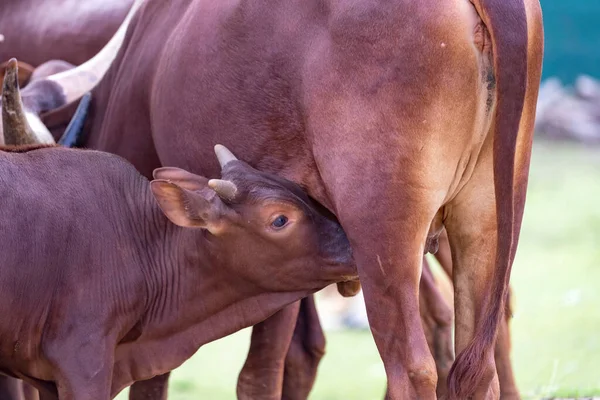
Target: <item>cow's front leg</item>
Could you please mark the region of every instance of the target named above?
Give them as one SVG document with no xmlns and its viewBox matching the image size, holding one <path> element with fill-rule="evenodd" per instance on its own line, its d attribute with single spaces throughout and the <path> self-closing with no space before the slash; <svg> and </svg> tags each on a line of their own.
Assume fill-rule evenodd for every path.
<svg viewBox="0 0 600 400">
<path fill-rule="evenodd" d="M 167 374 L 160 375 L 148 380 L 135 382 L 130 388 L 129 396 L 129 400 L 167 400 L 168 388 L 168 380 L 171 373 L 165 373 Z"/>
<path fill-rule="evenodd" d="M 237 395 L 239 400 L 276 400 L 281 399 L 285 360 L 295 327 L 299 312 L 300 302 L 296 302 L 279 311 L 269 318 L 253 327 L 250 349 L 246 361 L 238 378 Z"/>
<path fill-rule="evenodd" d="M 23 383 L 23 389 L 24 399 L 27 400 L 39 400 L 40 398 L 39 391 L 38 393 L 37 389 L 30 385 L 24 382 Z"/>
<path fill-rule="evenodd" d="M 11 377 L 0 375 L 0 399 L 13 400 L 19 400 L 23 399 L 23 395 L 22 384 L 20 380 Z"/>
<path fill-rule="evenodd" d="M 285 359 L 285 365 L 282 400 L 306 400 L 314 384 L 319 364 L 325 352 L 325 348 L 326 340 L 319 320 L 314 298 L 312 295 L 305 298 L 301 301 L 300 309 L 292 340 Z"/>
</svg>

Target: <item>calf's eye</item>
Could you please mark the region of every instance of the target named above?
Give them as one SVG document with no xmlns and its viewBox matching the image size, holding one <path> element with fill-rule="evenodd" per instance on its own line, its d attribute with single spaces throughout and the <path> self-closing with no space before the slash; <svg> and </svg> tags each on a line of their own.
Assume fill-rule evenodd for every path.
<svg viewBox="0 0 600 400">
<path fill-rule="evenodd" d="M 288 220 L 288 218 L 284 215 L 278 215 L 273 221 L 271 225 L 275 228 L 278 229 L 282 228 L 287 224 Z"/>
</svg>

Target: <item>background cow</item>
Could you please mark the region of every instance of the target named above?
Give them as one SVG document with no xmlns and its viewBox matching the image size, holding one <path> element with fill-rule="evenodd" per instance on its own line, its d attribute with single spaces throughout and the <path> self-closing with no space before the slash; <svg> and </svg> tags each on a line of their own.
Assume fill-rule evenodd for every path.
<svg viewBox="0 0 600 400">
<path fill-rule="evenodd" d="M 52 60 L 62 60 L 74 65 L 78 65 L 88 60 L 101 50 L 118 29 L 132 5 L 134 0 L 104 0 L 100 2 L 92 0 L 4 0 L 0 12 L 0 63 L 13 57 L 34 68 Z"/>
</svg>

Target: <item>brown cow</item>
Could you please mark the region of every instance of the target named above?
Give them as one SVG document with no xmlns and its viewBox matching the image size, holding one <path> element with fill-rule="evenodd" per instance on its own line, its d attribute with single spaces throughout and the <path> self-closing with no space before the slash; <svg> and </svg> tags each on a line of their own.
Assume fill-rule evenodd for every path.
<svg viewBox="0 0 600 400">
<path fill-rule="evenodd" d="M 0 12 L 0 63 L 15 57 L 21 62 L 37 67 L 50 60 L 63 60 L 72 64 L 78 65 L 86 61 L 100 51 L 114 34 L 123 21 L 134 0 L 104 0 L 100 2 L 92 0 L 3 0 Z"/>
<path fill-rule="evenodd" d="M 356 279 L 357 275 L 348 240 L 338 223 L 326 211 L 324 215 L 297 185 L 273 175 L 257 171 L 236 158 L 223 146 L 214 147 L 221 165 L 223 178 L 210 180 L 177 168 L 155 169 L 151 183 L 120 157 L 103 152 L 48 148 L 14 148 L 0 154 L 4 200 L 0 216 L 4 221 L 3 253 L 0 283 L 4 289 L 0 310 L 5 317 L 0 324 L 0 372 L 24 379 L 54 398 L 79 400 L 112 398 L 130 383 L 170 371 L 191 356 L 200 346 L 262 320 L 283 307 L 333 282 Z M 3 111 L 18 114 L 20 102 L 14 91 L 3 91 Z M 3 119 L 5 130 L 13 130 L 16 137 L 27 123 L 24 117 L 19 124 Z M 147 362 L 159 358 L 160 362 Z"/>
<path fill-rule="evenodd" d="M 428 237 L 433 240 L 445 226 L 452 249 L 457 358 L 448 377 L 450 398 L 499 396 L 494 351 L 498 325 L 503 319 L 510 270 L 518 240 L 526 190 L 532 134 L 543 47 L 541 14 L 538 0 L 489 0 L 452 2 L 441 7 L 438 1 L 343 2 L 311 1 L 226 3 L 209 0 L 179 0 L 167 3 L 149 0 L 130 27 L 123 49 L 94 93 L 95 103 L 88 145 L 123 155 L 147 176 L 156 165 L 175 164 L 203 174 L 216 172 L 216 164 L 205 163 L 208 144 L 218 139 L 231 146 L 253 165 L 301 184 L 314 198 L 334 212 L 346 230 L 355 251 L 372 331 L 388 375 L 388 398 L 434 398 L 437 379 L 433 357 L 428 348 L 418 312 L 418 290 L 422 254 Z M 65 88 L 66 99 L 74 95 L 65 81 L 49 80 Z"/>
<path fill-rule="evenodd" d="M 289 398 L 293 392 L 295 397 L 302 398 L 311 388 L 318 363 L 324 350 L 324 337 L 317 317 L 305 321 L 299 320 L 291 347 L 284 362 L 287 367 L 283 390 Z M 447 344 L 451 338 L 449 328 L 452 321 L 449 308 L 442 300 L 433 280 L 429 279 L 421 279 L 420 302 L 420 314 L 425 326 L 427 341 L 434 354 L 438 375 L 437 395 L 445 394 L 445 380 L 451 361 L 452 352 Z M 267 332 L 268 322 L 258 327 L 253 337 L 254 344 L 251 349 L 251 355 L 240 378 L 241 385 L 249 390 L 257 389 L 248 394 L 252 397 L 259 396 L 264 389 L 264 384 L 259 384 L 269 372 L 273 371 L 272 360 L 264 357 L 265 351 L 260 347 L 263 342 L 272 344 L 273 340 Z M 26 78 L 33 81 L 72 68 L 71 64 L 58 61 L 49 61 L 34 70 L 26 66 Z M 517 392 L 509 363 L 498 363 L 500 384 L 503 395 Z M 64 121 L 68 121 L 68 109 L 58 114 L 54 113 L 47 117 L 43 121 L 59 131 Z M 62 5 L 61 10 L 62 15 L 78 13 L 81 7 L 91 10 L 95 7 L 84 7 L 85 1 L 68 5 L 75 8 L 64 9 L 66 5 Z M 103 22 L 110 25 L 103 17 L 123 19 L 119 14 L 99 17 L 89 13 L 81 18 L 94 17 L 88 22 L 96 26 Z M 300 319 L 313 315 L 315 310 L 308 310 L 314 302 L 310 300 L 303 303 Z M 71 50 L 70 46 L 53 46 L 53 57 L 59 56 L 60 49 L 64 49 L 66 58 Z M 508 353 L 498 345 L 496 358 L 501 357 L 508 361 Z M 284 339 L 280 344 L 280 353 L 285 354 L 287 343 Z M 10 52 L 13 42 L 4 43 L 5 54 Z M 97 29 L 93 31 L 108 40 L 105 34 L 106 30 Z M 27 21 L 35 20 L 35 15 L 27 15 Z M 86 31 L 85 39 L 92 40 L 90 32 Z M 67 40 L 69 32 L 64 28 L 63 35 Z M 2 10 L 9 15 L 13 12 L 10 8 Z M 27 49 L 33 53 L 40 49 L 33 47 Z M 155 392 L 156 388 L 151 386 L 145 391 Z M 33 30 L 40 29 L 36 26 L 29 26 Z M 33 35 L 28 30 L 24 36 Z M 425 269 L 423 276 L 430 276 Z M 277 350 L 271 346 L 270 353 Z M 258 353 L 259 359 L 251 356 Z M 274 318 L 276 324 L 281 317 Z M 427 332 L 438 332 L 435 336 Z M 292 314 L 298 312 L 293 308 Z M 283 365 L 283 359 L 278 361 Z M 297 387 L 305 384 L 304 388 Z M 304 361 L 308 365 L 301 365 Z M 434 349 L 440 354 L 436 355 Z M 37 31 L 33 31 L 34 37 Z M 425 263 L 424 268 L 428 268 Z"/>
</svg>

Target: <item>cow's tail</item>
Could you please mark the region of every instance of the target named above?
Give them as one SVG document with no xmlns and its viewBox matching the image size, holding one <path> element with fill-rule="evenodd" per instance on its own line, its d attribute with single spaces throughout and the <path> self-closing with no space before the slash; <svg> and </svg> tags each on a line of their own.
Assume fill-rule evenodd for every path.
<svg viewBox="0 0 600 400">
<path fill-rule="evenodd" d="M 497 247 L 494 271 L 490 295 L 485 303 L 482 318 L 477 324 L 473 340 L 469 344 L 457 357 L 448 377 L 448 394 L 450 399 L 463 399 L 470 398 L 489 371 L 485 364 L 493 354 L 493 348 L 499 323 L 502 317 L 507 296 L 510 273 L 520 226 L 520 212 L 515 213 L 515 156 L 520 123 L 525 101 L 528 67 L 528 38 L 527 19 L 524 0 L 471 0 L 490 34 L 493 54 L 493 65 L 496 83 L 496 105 L 493 120 L 493 165 L 497 220 Z"/>
</svg>

